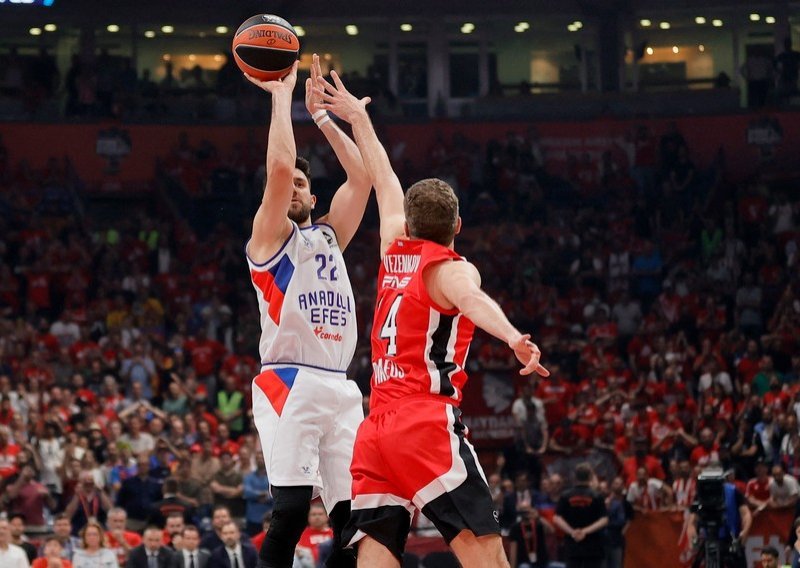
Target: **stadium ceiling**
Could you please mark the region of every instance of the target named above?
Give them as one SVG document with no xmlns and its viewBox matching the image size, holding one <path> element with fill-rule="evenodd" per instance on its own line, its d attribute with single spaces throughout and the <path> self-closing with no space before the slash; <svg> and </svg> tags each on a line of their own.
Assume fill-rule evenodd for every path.
<svg viewBox="0 0 800 568">
<path fill-rule="evenodd" d="M 279 0 L 269 2 L 258 0 L 116 0 L 98 11 L 98 0 L 55 0 L 52 7 L 8 5 L 0 5 L 0 18 L 8 23 L 22 22 L 27 23 L 46 17 L 59 23 L 80 24 L 99 24 L 111 17 L 122 23 L 153 22 L 161 20 L 177 23 L 239 22 L 254 14 L 265 12 L 278 14 L 290 20 L 297 19 L 308 22 L 314 19 L 359 19 L 463 17 L 487 18 L 509 16 L 523 16 L 529 18 L 567 13 L 587 17 L 614 12 L 637 14 L 644 12 L 676 13 L 698 9 L 698 0 L 493 0 L 487 9 L 487 0 Z M 729 11 L 784 8 L 794 12 L 800 8 L 800 1 L 763 2 L 748 0 L 707 0 L 702 3 L 702 10 L 716 9 Z"/>
</svg>

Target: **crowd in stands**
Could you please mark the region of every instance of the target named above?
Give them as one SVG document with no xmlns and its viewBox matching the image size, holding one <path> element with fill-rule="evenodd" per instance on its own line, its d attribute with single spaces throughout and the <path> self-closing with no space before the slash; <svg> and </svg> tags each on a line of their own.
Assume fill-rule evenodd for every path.
<svg viewBox="0 0 800 568">
<path fill-rule="evenodd" d="M 691 145 L 673 125 L 662 133 L 638 127 L 625 144 L 600 156 L 571 156 L 562 172 L 553 170 L 533 128 L 498 140 L 436 139 L 423 165 L 402 159 L 402 141 L 393 141 L 392 154 L 404 184 L 433 175 L 449 181 L 459 195 L 465 226 L 456 248 L 480 268 L 484 286 L 522 330 L 531 330 L 552 376 L 524 383 L 512 408 L 517 425 L 515 443 L 488 461 L 487 474 L 504 529 L 517 546 L 518 566 L 534 544 L 541 549 L 535 567 L 558 557 L 561 538 L 550 520 L 577 462 L 592 462 L 609 509 L 608 547 L 622 549 L 624 527 L 632 515 L 673 508 L 685 510 L 694 498 L 694 475 L 702 468 L 719 463 L 743 489 L 754 512 L 797 504 L 800 469 L 800 335 L 800 271 L 798 260 L 800 205 L 795 187 L 764 175 L 737 184 L 727 180 L 724 154 L 709 164 L 693 164 Z M 199 548 L 230 562 L 233 549 L 247 566 L 248 537 L 258 536 L 271 507 L 266 476 L 250 414 L 250 382 L 257 372 L 258 311 L 242 255 L 243 227 L 219 225 L 204 236 L 176 212 L 130 213 L 113 220 L 92 215 L 81 183 L 67 162 L 51 159 L 43 169 L 11 162 L 0 147 L 0 358 L 0 508 L 10 520 L 0 522 L 0 558 L 7 542 L 37 540 L 42 547 L 24 546 L 28 559 L 63 557 L 77 566 L 144 565 L 153 551 L 173 559 Z M 257 150 L 222 159 L 212 144 L 195 147 L 182 137 L 153 183 L 178 185 L 191 199 L 200 199 L 224 161 L 243 200 L 258 202 L 264 177 Z M 345 254 L 358 305 L 359 347 L 349 373 L 367 395 L 371 370 L 368 340 L 378 258 L 373 209 L 364 229 Z M 518 365 L 506 347 L 479 334 L 469 368 L 514 379 Z M 322 512 L 312 510 L 307 546 L 298 549 L 298 563 L 313 566 L 326 530 Z M 315 183 L 339 175 L 326 147 L 300 149 L 311 159 Z"/>
</svg>

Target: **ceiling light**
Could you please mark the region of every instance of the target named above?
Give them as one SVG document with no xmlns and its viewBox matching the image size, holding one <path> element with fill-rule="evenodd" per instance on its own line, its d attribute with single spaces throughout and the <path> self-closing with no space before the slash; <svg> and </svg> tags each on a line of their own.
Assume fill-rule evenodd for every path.
<svg viewBox="0 0 800 568">
<path fill-rule="evenodd" d="M 174 32 L 174 27 L 170 25 L 164 25 L 163 27 L 162 25 L 161 31 L 166 34 L 169 34 Z"/>
<path fill-rule="evenodd" d="M 408 23 L 404 23 L 400 25 L 400 27 L 401 31 L 405 32 L 409 32 L 413 30 L 413 28 L 412 24 Z"/>
<path fill-rule="evenodd" d="M 654 51 L 652 47 L 647 47 L 646 50 L 647 55 L 653 55 Z"/>
<path fill-rule="evenodd" d="M 580 21 L 576 21 L 572 24 L 578 29 L 582 29 L 583 25 L 584 24 Z"/>
<path fill-rule="evenodd" d="M 215 28 L 216 33 L 221 34 L 227 34 L 229 30 L 227 26 L 221 25 Z"/>
<path fill-rule="evenodd" d="M 29 29 L 29 34 L 33 36 L 38 36 L 42 34 L 42 29 L 37 27 L 34 27 Z"/>
<path fill-rule="evenodd" d="M 569 24 L 567 27 L 567 28 L 570 32 L 574 32 L 578 31 L 578 28 L 573 25 L 575 24 Z"/>
<path fill-rule="evenodd" d="M 751 13 L 749 16 L 750 21 L 756 22 L 760 21 L 760 15 L 756 13 Z"/>
<path fill-rule="evenodd" d="M 670 29 L 671 26 L 669 22 L 660 22 L 659 25 L 660 29 L 661 29 L 665 30 Z"/>
<path fill-rule="evenodd" d="M 156 36 L 156 32 L 152 30 L 148 30 L 144 32 L 144 36 L 147 38 L 153 38 Z"/>
<path fill-rule="evenodd" d="M 169 54 L 164 54 L 163 56 L 163 60 L 166 61 L 170 61 L 171 59 L 171 55 Z"/>
<path fill-rule="evenodd" d="M 215 55 L 214 56 L 214 60 L 215 62 L 219 62 L 223 61 L 223 56 L 219 54 Z"/>
<path fill-rule="evenodd" d="M 355 24 L 350 24 L 345 27 L 345 32 L 346 30 L 347 35 L 354 36 L 358 34 L 358 28 Z"/>
<path fill-rule="evenodd" d="M 705 52 L 705 46 L 702 44 L 701 43 L 698 47 L 699 51 L 701 52 Z"/>
<path fill-rule="evenodd" d="M 106 29 L 110 33 L 115 33 L 119 32 L 120 29 L 118 25 L 114 24 L 109 24 Z"/>
<path fill-rule="evenodd" d="M 707 24 L 706 23 L 707 21 L 705 17 L 701 16 L 697 16 L 696 18 L 695 16 L 695 23 L 699 25 Z"/>
<path fill-rule="evenodd" d="M 188 57 L 189 60 L 193 62 L 196 61 L 196 55 L 194 54 L 190 54 Z"/>
<path fill-rule="evenodd" d="M 56 25 L 51 23 L 52 24 L 46 24 L 44 27 L 44 31 L 50 32 L 54 32 L 57 30 L 57 26 Z"/>
<path fill-rule="evenodd" d="M 468 22 L 462 25 L 460 31 L 465 34 L 469 34 L 473 32 L 476 26 L 472 23 Z"/>
<path fill-rule="evenodd" d="M 675 54 L 677 54 L 679 53 L 679 49 L 678 46 L 673 46 L 672 48 L 672 52 Z"/>
<path fill-rule="evenodd" d="M 643 27 L 649 27 L 652 25 L 652 21 L 648 19 L 644 19 L 640 20 L 640 25 Z"/>
<path fill-rule="evenodd" d="M 306 35 L 306 33 L 303 27 L 298 25 L 299 26 L 293 26 L 298 37 L 302 37 Z"/>
<path fill-rule="evenodd" d="M 764 21 L 768 24 L 775 24 L 776 20 L 775 17 L 771 16 L 767 16 Z"/>
<path fill-rule="evenodd" d="M 723 21 L 720 19 L 716 19 L 712 20 L 712 25 L 715 27 L 722 27 L 723 25 Z"/>
<path fill-rule="evenodd" d="M 528 22 L 524 21 L 520 22 L 516 25 L 516 28 L 519 28 L 524 31 L 529 29 L 530 28 L 530 24 Z"/>
</svg>

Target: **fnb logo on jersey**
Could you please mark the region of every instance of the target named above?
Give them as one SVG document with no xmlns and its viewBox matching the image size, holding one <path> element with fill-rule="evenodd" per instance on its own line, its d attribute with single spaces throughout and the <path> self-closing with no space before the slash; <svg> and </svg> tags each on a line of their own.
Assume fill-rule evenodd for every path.
<svg viewBox="0 0 800 568">
<path fill-rule="evenodd" d="M 382 282 L 382 287 L 394 288 L 396 289 L 405 288 L 409 283 L 412 277 L 408 276 L 401 278 L 395 275 L 385 275 Z"/>
<path fill-rule="evenodd" d="M 339 333 L 333 333 L 324 330 L 323 326 L 318 326 L 313 329 L 314 333 L 319 339 L 337 342 L 343 342 L 343 336 Z"/>
</svg>

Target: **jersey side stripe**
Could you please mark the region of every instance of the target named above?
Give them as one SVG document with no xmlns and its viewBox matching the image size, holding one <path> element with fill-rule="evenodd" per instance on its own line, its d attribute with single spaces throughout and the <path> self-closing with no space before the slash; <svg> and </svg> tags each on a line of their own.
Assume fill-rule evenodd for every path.
<svg viewBox="0 0 800 568">
<path fill-rule="evenodd" d="M 270 317 L 276 325 L 280 323 L 280 316 L 286 292 L 294 272 L 295 268 L 287 253 L 275 265 L 266 271 L 261 271 L 251 270 L 251 276 L 254 283 L 262 293 L 265 301 L 268 305 L 268 313 Z"/>
<path fill-rule="evenodd" d="M 441 314 L 439 317 L 439 324 L 433 333 L 430 335 L 431 345 L 429 353 L 429 358 L 435 367 L 439 378 L 439 388 L 436 392 L 444 396 L 451 396 L 455 394 L 455 390 L 449 378 L 458 366 L 453 362 L 455 337 L 454 326 L 457 322 L 459 316 L 449 316 Z"/>
<path fill-rule="evenodd" d="M 438 328 L 440 323 L 440 314 L 437 310 L 429 309 L 429 323 L 426 335 L 426 343 L 424 351 L 424 360 L 426 364 L 431 383 L 430 388 L 430 393 L 438 394 L 441 386 L 439 369 L 431 358 L 431 352 L 433 348 L 433 335 Z"/>
</svg>

